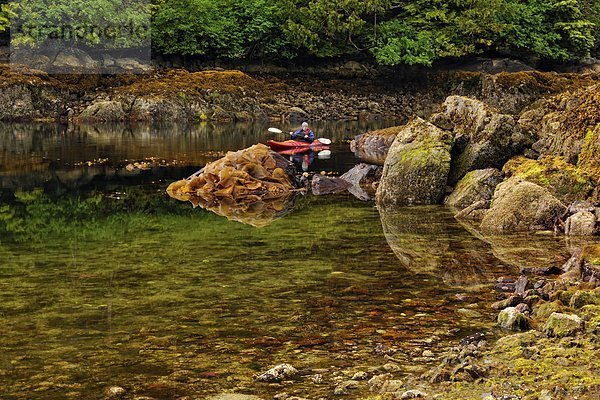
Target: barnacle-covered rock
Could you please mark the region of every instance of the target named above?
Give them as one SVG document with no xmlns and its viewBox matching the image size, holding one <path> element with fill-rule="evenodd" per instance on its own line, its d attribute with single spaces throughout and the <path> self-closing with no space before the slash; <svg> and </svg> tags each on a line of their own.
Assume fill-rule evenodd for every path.
<svg viewBox="0 0 600 400">
<path fill-rule="evenodd" d="M 171 197 L 183 201 L 190 201 L 195 207 L 199 206 L 236 221 L 259 227 L 267 225 L 290 210 L 292 201 L 295 196 L 297 185 L 295 178 L 295 166 L 281 156 L 269 150 L 267 146 L 260 144 L 235 152 L 229 152 L 222 158 L 212 163 L 207 164 L 201 172 L 187 179 L 174 182 L 167 188 L 167 192 Z"/>
</svg>

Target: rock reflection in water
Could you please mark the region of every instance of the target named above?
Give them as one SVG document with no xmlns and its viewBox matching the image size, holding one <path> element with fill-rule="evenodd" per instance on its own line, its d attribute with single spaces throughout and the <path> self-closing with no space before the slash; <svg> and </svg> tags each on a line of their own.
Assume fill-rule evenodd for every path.
<svg viewBox="0 0 600 400">
<path fill-rule="evenodd" d="M 170 196 L 181 201 L 190 201 L 195 207 L 199 206 L 232 220 L 258 227 L 264 227 L 291 210 L 296 193 L 295 166 L 280 155 L 271 151 L 264 145 L 260 144 L 235 152 L 228 152 L 225 157 L 207 165 L 200 171 L 189 178 L 172 183 L 167 190 Z"/>
<path fill-rule="evenodd" d="M 508 267 L 493 255 L 489 245 L 475 237 L 459 225 L 448 210 L 439 206 L 425 206 L 421 207 L 378 207 L 386 241 L 403 266 L 416 273 L 434 275 L 441 278 L 449 286 L 472 287 L 493 282 L 499 273 L 507 273 L 515 272 L 513 268 Z"/>
<path fill-rule="evenodd" d="M 497 234 L 492 235 L 481 232 L 475 224 L 465 220 L 456 220 L 462 227 L 480 240 L 488 244 L 494 256 L 506 264 L 521 269 L 533 269 L 554 266 L 560 267 L 568 260 L 575 249 L 594 243 L 599 243 L 600 239 L 592 237 L 571 237 L 544 231 L 536 232 L 505 234 L 501 235 Z"/>
</svg>

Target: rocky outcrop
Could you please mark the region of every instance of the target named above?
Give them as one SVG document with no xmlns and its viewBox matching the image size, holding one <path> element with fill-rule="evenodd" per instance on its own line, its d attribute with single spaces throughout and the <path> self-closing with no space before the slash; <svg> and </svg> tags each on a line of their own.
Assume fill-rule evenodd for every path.
<svg viewBox="0 0 600 400">
<path fill-rule="evenodd" d="M 524 134 L 513 116 L 500 113 L 491 107 L 480 101 L 471 98 L 459 96 L 449 96 L 442 106 L 442 111 L 433 115 L 431 119 L 432 123 L 444 129 L 453 131 L 455 135 L 455 144 L 452 150 L 453 154 L 452 167 L 449 181 L 454 184 L 468 172 L 476 169 L 499 168 L 512 156 L 520 153 L 534 141 L 531 137 Z"/>
<path fill-rule="evenodd" d="M 403 126 L 398 126 L 379 130 L 371 131 L 365 133 L 357 136 L 350 144 L 350 148 L 354 153 L 356 157 L 371 163 L 379 165 L 383 165 L 387 156 L 389 149 L 398 133 L 403 129 Z"/>
<path fill-rule="evenodd" d="M 587 137 L 589 131 L 595 129 L 600 122 L 600 86 L 595 85 L 572 92 L 566 92 L 551 98 L 540 101 L 521 114 L 518 124 L 531 135 L 540 138 L 533 144 L 533 149 L 541 154 L 560 156 L 565 157 L 566 161 L 577 166 L 585 142 L 590 147 L 586 150 L 591 154 L 600 154 L 600 142 L 591 137 Z"/>
<path fill-rule="evenodd" d="M 378 203 L 401 205 L 436 204 L 440 202 L 444 194 L 450 168 L 450 151 L 453 139 L 451 134 L 417 117 L 404 127 L 397 135 L 388 153 L 383 170 L 381 181 L 378 187 L 376 197 Z"/>
<path fill-rule="evenodd" d="M 485 231 L 504 231 L 502 232 L 537 230 L 552 230 L 568 208 L 545 189 L 535 184 L 516 178 L 511 178 L 498 186 L 493 196 L 490 210 L 484 216 L 480 227 Z"/>
<path fill-rule="evenodd" d="M 491 201 L 495 188 L 503 179 L 503 173 L 497 169 L 493 168 L 477 170 L 467 173 L 456 186 L 453 192 L 446 199 L 445 204 L 460 211 L 478 202 L 482 201 L 487 202 Z"/>
</svg>

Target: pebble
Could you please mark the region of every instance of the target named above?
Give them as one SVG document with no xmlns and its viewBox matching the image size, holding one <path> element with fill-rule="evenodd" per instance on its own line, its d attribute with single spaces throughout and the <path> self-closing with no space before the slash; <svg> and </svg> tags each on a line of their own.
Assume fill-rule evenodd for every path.
<svg viewBox="0 0 600 400">
<path fill-rule="evenodd" d="M 407 399 L 422 398 L 426 397 L 428 395 L 418 390 L 409 390 L 404 392 L 403 392 L 400 398 L 403 400 Z"/>
<path fill-rule="evenodd" d="M 323 378 L 321 374 L 316 374 L 311 377 L 312 382 L 316 384 L 322 384 L 323 382 Z"/>
<path fill-rule="evenodd" d="M 429 350 L 425 350 L 424 352 L 423 350 L 422 356 L 425 357 L 434 357 L 434 353 L 433 352 Z"/>
<path fill-rule="evenodd" d="M 385 363 L 387 364 L 383 365 L 383 369 L 388 372 L 396 372 L 400 370 L 400 366 L 394 363 Z"/>
<path fill-rule="evenodd" d="M 353 375 L 351 379 L 354 380 L 360 381 L 361 380 L 366 380 L 368 379 L 368 375 L 367 373 L 363 371 L 359 371 L 354 374 Z"/>
<path fill-rule="evenodd" d="M 358 387 L 358 382 L 353 380 L 349 380 L 343 382 L 337 386 L 334 390 L 334 394 L 337 395 L 343 395 L 348 394 L 350 390 L 355 389 Z"/>
<path fill-rule="evenodd" d="M 294 376 L 298 373 L 298 370 L 292 366 L 288 364 L 280 364 L 257 376 L 256 377 L 257 380 L 265 382 L 273 382 L 280 381 L 285 378 L 290 378 Z"/>
<path fill-rule="evenodd" d="M 106 394 L 107 398 L 112 399 L 117 399 L 122 397 L 126 394 L 127 390 L 122 387 L 118 386 L 111 386 L 106 390 Z"/>
</svg>

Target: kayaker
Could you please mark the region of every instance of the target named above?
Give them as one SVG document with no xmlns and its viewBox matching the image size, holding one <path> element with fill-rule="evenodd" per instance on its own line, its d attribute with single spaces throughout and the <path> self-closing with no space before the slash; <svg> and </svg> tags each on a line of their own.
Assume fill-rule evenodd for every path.
<svg viewBox="0 0 600 400">
<path fill-rule="evenodd" d="M 296 131 L 291 133 L 291 139 L 296 140 L 304 141 L 310 143 L 312 143 L 315 139 L 315 135 L 313 131 L 309 128 L 309 124 L 307 122 L 303 122 L 301 128 Z"/>
</svg>

